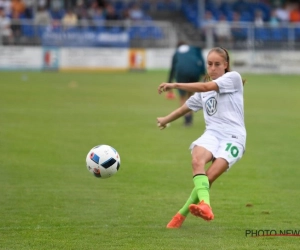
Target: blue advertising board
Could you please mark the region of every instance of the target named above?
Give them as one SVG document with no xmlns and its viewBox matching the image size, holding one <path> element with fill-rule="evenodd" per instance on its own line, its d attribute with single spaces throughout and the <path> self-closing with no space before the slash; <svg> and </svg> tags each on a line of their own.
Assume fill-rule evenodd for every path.
<svg viewBox="0 0 300 250">
<path fill-rule="evenodd" d="M 72 30 L 66 31 L 58 30 L 60 31 L 52 30 L 48 30 L 43 33 L 42 38 L 42 46 L 67 47 L 129 47 L 129 33 L 126 31 L 115 32 L 103 31 L 97 32 L 99 31 L 90 31 Z"/>
</svg>

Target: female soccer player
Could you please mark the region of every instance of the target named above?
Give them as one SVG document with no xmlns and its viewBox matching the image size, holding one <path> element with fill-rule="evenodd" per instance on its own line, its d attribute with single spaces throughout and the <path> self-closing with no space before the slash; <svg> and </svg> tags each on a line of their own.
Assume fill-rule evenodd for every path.
<svg viewBox="0 0 300 250">
<path fill-rule="evenodd" d="M 244 121 L 243 87 L 244 83 L 239 73 L 235 71 L 230 71 L 230 59 L 227 50 L 223 48 L 217 47 L 210 50 L 207 56 L 207 74 L 205 82 L 185 83 L 163 83 L 158 86 L 158 94 L 171 89 L 179 89 L 191 92 L 196 92 L 183 105 L 166 116 L 157 118 L 157 124 L 160 129 L 163 129 L 171 122 L 191 111 L 203 110 L 206 128 L 202 136 L 195 140 L 190 146 L 192 157 L 192 167 L 194 187 L 187 201 L 167 225 L 167 228 L 180 228 L 189 212 L 194 215 L 208 221 L 213 220 L 214 216 L 210 204 L 209 188 L 216 179 L 236 162 L 241 159 L 245 150 L 246 138 L 246 131 Z M 210 167 L 205 171 L 205 164 L 211 162 Z"/>
</svg>

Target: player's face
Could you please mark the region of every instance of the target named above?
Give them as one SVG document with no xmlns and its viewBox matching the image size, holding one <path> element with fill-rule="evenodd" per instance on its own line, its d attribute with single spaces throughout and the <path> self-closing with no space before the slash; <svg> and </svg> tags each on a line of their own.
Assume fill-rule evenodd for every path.
<svg viewBox="0 0 300 250">
<path fill-rule="evenodd" d="M 225 69 L 227 68 L 228 64 L 222 56 L 218 53 L 214 51 L 212 51 L 212 52 L 208 54 L 207 61 L 207 68 L 208 74 L 211 78 L 213 80 L 217 79 L 225 73 Z"/>
</svg>

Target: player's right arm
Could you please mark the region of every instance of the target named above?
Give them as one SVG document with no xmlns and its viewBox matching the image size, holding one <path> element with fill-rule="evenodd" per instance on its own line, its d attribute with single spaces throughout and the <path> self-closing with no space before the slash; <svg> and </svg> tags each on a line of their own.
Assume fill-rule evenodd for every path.
<svg viewBox="0 0 300 250">
<path fill-rule="evenodd" d="M 171 89 L 179 89 L 190 92 L 204 92 L 213 91 L 211 90 L 217 91 L 219 90 L 218 85 L 213 81 L 209 81 L 211 82 L 204 82 L 184 83 L 163 83 L 159 85 L 158 89 L 158 93 L 160 94 L 163 92 L 168 91 Z"/>
<path fill-rule="evenodd" d="M 190 111 L 191 111 L 186 104 L 183 104 L 183 105 L 172 112 L 166 116 L 164 117 L 158 117 L 157 120 L 157 125 L 160 129 L 164 129 L 168 123 L 169 123 L 179 118 L 184 115 Z"/>
</svg>

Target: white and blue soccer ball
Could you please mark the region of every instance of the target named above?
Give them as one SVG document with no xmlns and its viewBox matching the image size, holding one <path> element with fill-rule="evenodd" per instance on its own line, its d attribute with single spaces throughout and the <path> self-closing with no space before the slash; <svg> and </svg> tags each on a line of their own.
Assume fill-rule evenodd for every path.
<svg viewBox="0 0 300 250">
<path fill-rule="evenodd" d="M 88 153 L 86 159 L 86 164 L 87 168 L 91 174 L 92 173 L 95 177 L 102 178 L 108 178 L 112 176 L 117 173 L 120 167 L 120 156 L 116 150 L 112 147 L 108 145 L 100 145 L 93 147 Z"/>
</svg>

